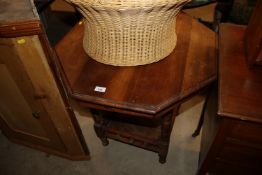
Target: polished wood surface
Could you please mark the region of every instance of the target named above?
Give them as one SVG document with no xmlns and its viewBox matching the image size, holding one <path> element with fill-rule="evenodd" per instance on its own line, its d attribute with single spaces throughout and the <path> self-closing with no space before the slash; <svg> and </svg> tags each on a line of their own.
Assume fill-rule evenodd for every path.
<svg viewBox="0 0 262 175">
<path fill-rule="evenodd" d="M 258 174 L 262 174 L 261 164 L 262 160 L 262 108 L 261 110 L 262 103 L 261 99 L 262 95 L 261 91 L 262 85 L 262 71 L 261 67 L 256 67 L 250 68 L 246 61 L 244 49 L 244 34 L 247 27 L 230 24 L 223 24 L 220 26 L 219 41 L 219 75 L 218 98 L 211 99 L 207 109 L 214 109 L 206 112 L 202 135 L 199 170 L 197 174 L 202 175 L 208 174 L 221 175 L 228 175 L 237 174 L 241 175 Z"/>
<path fill-rule="evenodd" d="M 262 24 L 262 17 L 261 19 L 262 13 L 262 1 L 260 1 L 258 0 L 255 8 L 250 20 L 247 28 L 245 32 L 245 41 L 244 39 L 245 44 L 245 48 L 247 61 L 250 66 L 253 66 L 254 64 L 258 64 L 262 65 Z"/>
<path fill-rule="evenodd" d="M 246 120 L 258 122 L 262 122 L 262 95 L 261 91 L 262 87 L 262 69 L 260 68 L 249 69 L 248 65 L 246 64 L 245 57 L 243 40 L 246 27 L 228 24 L 223 24 L 220 28 L 220 42 L 219 46 L 220 50 L 220 65 L 219 78 L 220 76 L 219 85 L 219 97 L 220 101 L 219 106 L 219 115 Z"/>
<path fill-rule="evenodd" d="M 101 140 L 103 145 L 109 145 L 108 137 L 109 138 L 149 150 L 159 153 L 159 163 L 165 163 L 168 150 L 171 131 L 181 102 L 212 82 L 216 79 L 216 34 L 190 17 L 182 13 L 178 15 L 176 32 L 177 30 L 178 41 L 175 50 L 167 57 L 159 62 L 147 65 L 130 67 L 119 67 L 102 64 L 95 61 L 84 52 L 82 44 L 83 34 L 83 25 L 80 21 L 55 47 L 60 68 L 63 79 L 67 85 L 67 89 L 71 96 L 81 105 L 90 108 L 95 122 L 94 128 L 97 135 Z M 104 93 L 94 91 L 96 86 L 105 87 L 106 91 Z"/>
<path fill-rule="evenodd" d="M 208 173 L 216 175 L 228 175 L 237 174 L 241 175 L 258 174 L 262 173 L 261 165 L 262 159 L 262 137 L 260 133 L 262 132 L 262 127 L 261 123 L 257 123 L 243 120 L 235 119 L 225 116 L 217 116 L 215 111 L 214 113 L 207 112 L 205 118 L 202 134 L 200 157 L 200 167 L 198 173 L 200 175 L 204 175 Z M 216 109 L 218 105 L 213 102 L 211 102 L 213 106 L 210 108 Z M 217 100 L 215 97 L 213 100 Z"/>
<path fill-rule="evenodd" d="M 156 63 L 143 66 L 127 67 L 115 67 L 99 63 L 90 58 L 84 51 L 82 46 L 83 30 L 83 25 L 76 25 L 61 41 L 55 48 L 63 69 L 68 88 L 73 98 L 80 100 L 95 108 L 101 108 L 103 106 L 110 110 L 128 111 L 135 112 L 142 114 L 154 115 L 171 107 L 177 102 L 183 99 L 216 79 L 216 37 L 215 33 L 209 30 L 204 26 L 185 14 L 181 13 L 178 17 L 177 22 L 177 30 L 178 41 L 175 50 L 166 58 Z M 106 87 L 106 93 L 95 92 L 94 89 L 97 86 Z"/>
</svg>

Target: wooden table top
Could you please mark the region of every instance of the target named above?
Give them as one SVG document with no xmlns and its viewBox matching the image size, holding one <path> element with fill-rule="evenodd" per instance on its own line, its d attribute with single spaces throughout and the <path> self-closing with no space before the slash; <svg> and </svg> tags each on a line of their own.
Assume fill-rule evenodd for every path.
<svg viewBox="0 0 262 175">
<path fill-rule="evenodd" d="M 243 40 L 246 27 L 242 26 L 235 25 L 229 24 L 223 24 L 220 26 L 219 45 L 219 61 L 220 59 L 219 65 L 220 69 L 219 70 L 219 114 L 223 116 L 258 122 L 262 122 L 262 67 L 255 67 L 251 69 L 249 68 L 245 58 L 244 46 L 244 42 Z"/>
<path fill-rule="evenodd" d="M 55 49 L 63 70 L 64 77 L 68 90 L 72 97 L 83 102 L 89 106 L 98 108 L 102 106 L 110 110 L 114 110 L 131 111 L 148 115 L 155 115 L 171 107 L 176 103 L 207 85 L 216 79 L 216 63 L 217 43 L 216 34 L 184 13 L 179 13 L 177 20 L 177 26 L 176 28 L 178 40 L 177 45 L 173 52 L 166 58 L 156 63 L 141 66 L 125 67 L 119 67 L 107 65 L 97 62 L 89 57 L 84 51 L 82 46 L 83 30 L 83 25 L 77 24 L 57 45 Z M 106 87 L 106 92 L 104 93 L 94 91 L 95 86 Z"/>
</svg>

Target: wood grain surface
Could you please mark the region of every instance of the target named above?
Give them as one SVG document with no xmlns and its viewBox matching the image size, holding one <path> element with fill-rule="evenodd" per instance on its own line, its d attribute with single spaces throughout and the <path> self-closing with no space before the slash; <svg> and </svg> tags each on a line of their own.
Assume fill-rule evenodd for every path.
<svg viewBox="0 0 262 175">
<path fill-rule="evenodd" d="M 229 116 L 235 118 L 239 118 L 243 120 L 247 120 L 259 122 L 262 122 L 262 95 L 261 91 L 262 87 L 262 70 L 260 67 L 252 69 L 249 69 L 248 65 L 245 60 L 244 45 L 244 35 L 246 27 L 229 24 L 224 24 L 220 26 L 220 45 L 219 43 L 220 51 L 220 68 L 219 75 L 220 79 L 219 81 L 220 85 L 219 94 L 220 101 L 219 108 L 219 114 L 223 116 Z"/>
<path fill-rule="evenodd" d="M 37 12 L 32 0 L 14 0 L 10 1 L 6 0 L 0 0 L 0 14 L 1 12 L 0 19 L 0 37 L 5 37 L 3 38 L 10 37 L 25 36 L 38 34 L 43 32 L 41 30 L 40 20 Z"/>
<path fill-rule="evenodd" d="M 257 3 L 246 30 L 245 33 L 245 50 L 247 62 L 248 62 L 250 66 L 251 66 L 256 63 L 262 65 L 262 24 L 262 17 L 261 19 L 262 11 L 262 1 L 257 1 Z"/>
<path fill-rule="evenodd" d="M 181 12 L 177 19 L 177 34 L 178 40 L 177 45 L 173 52 L 167 57 L 159 62 L 147 65 L 130 67 L 118 67 L 102 64 L 95 61 L 84 52 L 82 44 L 83 34 L 83 24 L 77 24 L 57 45 L 55 49 L 58 57 L 61 64 L 61 68 L 64 73 L 64 79 L 68 87 L 68 90 L 72 97 L 85 103 L 95 108 L 103 106 L 106 108 L 132 111 L 147 114 L 154 115 L 172 106 L 179 101 L 190 95 L 210 83 L 216 79 L 216 57 L 217 47 L 216 34 L 195 20 Z M 94 91 L 96 86 L 106 87 L 106 92 L 104 93 Z"/>
</svg>

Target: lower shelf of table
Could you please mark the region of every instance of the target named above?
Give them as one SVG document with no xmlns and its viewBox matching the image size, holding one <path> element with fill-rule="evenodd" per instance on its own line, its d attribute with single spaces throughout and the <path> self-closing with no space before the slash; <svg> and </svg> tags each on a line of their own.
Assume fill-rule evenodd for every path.
<svg viewBox="0 0 262 175">
<path fill-rule="evenodd" d="M 114 121 L 110 120 L 105 130 L 105 133 L 107 138 L 109 138 L 126 143 L 133 145 L 156 152 L 158 152 L 158 142 L 161 136 L 161 127 L 160 125 L 152 127 L 153 126 L 144 126 L 136 124 L 127 123 L 119 121 Z"/>
<path fill-rule="evenodd" d="M 94 128 L 98 137 L 101 139 L 103 145 L 108 145 L 109 143 L 108 139 L 112 139 L 141 148 L 158 153 L 160 163 L 165 163 L 167 155 L 169 145 L 170 135 L 176 114 L 177 114 L 177 110 L 172 110 L 165 113 L 161 118 L 155 119 L 147 119 L 136 116 L 127 115 L 113 112 L 109 112 L 97 110 L 91 110 L 91 112 L 95 121 Z"/>
</svg>

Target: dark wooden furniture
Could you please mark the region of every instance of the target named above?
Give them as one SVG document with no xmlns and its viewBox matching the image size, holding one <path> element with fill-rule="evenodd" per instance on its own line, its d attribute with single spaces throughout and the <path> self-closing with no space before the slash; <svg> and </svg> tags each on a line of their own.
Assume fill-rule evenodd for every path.
<svg viewBox="0 0 262 175">
<path fill-rule="evenodd" d="M 216 1 L 218 0 L 199 0 L 201 1 L 197 0 L 192 0 L 184 6 L 183 9 L 187 9 L 200 7 L 214 3 L 218 2 Z"/>
<path fill-rule="evenodd" d="M 244 38 L 245 43 L 245 47 L 246 59 L 249 65 L 252 66 L 257 65 L 255 64 L 262 65 L 262 20 L 261 16 L 262 14 L 262 1 L 260 1 L 258 0 L 255 8 L 250 20 L 247 28 L 245 32 L 245 40 Z"/>
<path fill-rule="evenodd" d="M 180 102 L 204 87 L 208 85 L 216 79 L 216 34 L 190 17 L 182 13 L 178 16 L 177 23 L 177 30 L 178 40 L 177 45 L 173 53 L 161 61 L 149 65 L 130 67 L 115 67 L 99 63 L 87 56 L 82 47 L 83 27 L 81 23 L 75 26 L 61 41 L 56 47 L 56 51 L 61 65 L 62 75 L 67 85 L 68 91 L 75 100 L 81 105 L 90 108 L 94 116 L 95 123 L 94 127 L 97 135 L 102 141 L 104 145 L 109 144 L 107 138 L 110 138 L 156 152 L 159 154 L 161 164 L 165 162 L 168 150 L 170 135 L 175 118 L 178 112 Z M 95 92 L 97 86 L 106 88 L 106 92 Z"/>
<path fill-rule="evenodd" d="M 39 13 L 40 13 L 48 7 L 50 7 L 48 6 L 56 0 L 34 0 L 34 3 L 38 12 Z"/>
<path fill-rule="evenodd" d="M 89 153 L 81 132 L 73 112 L 68 104 L 68 100 L 63 87 L 59 78 L 55 76 L 56 69 L 53 63 L 53 54 L 50 48 L 45 34 L 43 30 L 34 6 L 30 0 L 16 0 L 10 1 L 0 0 L 0 60 L 0 128 L 7 137 L 12 141 L 21 144 L 53 154 L 76 160 L 85 159 L 89 159 Z"/>
<path fill-rule="evenodd" d="M 220 13 L 219 14 L 215 14 L 215 21 L 220 22 L 227 22 L 229 18 L 231 10 L 232 10 L 232 7 L 235 0 L 217 0 L 216 13 Z"/>
<path fill-rule="evenodd" d="M 211 174 L 221 174 L 225 175 L 230 174 L 262 174 L 262 169 L 261 165 L 262 159 L 262 78 L 262 68 L 257 68 L 249 69 L 248 63 L 246 64 L 244 44 L 244 36 L 246 28 L 247 27 L 230 24 L 223 24 L 220 26 L 219 45 L 219 69 L 218 110 L 217 108 L 217 99 L 213 97 L 213 102 L 211 101 L 208 105 L 202 133 L 202 139 L 200 157 L 200 166 L 198 174 L 206 174 L 207 172 Z"/>
</svg>

